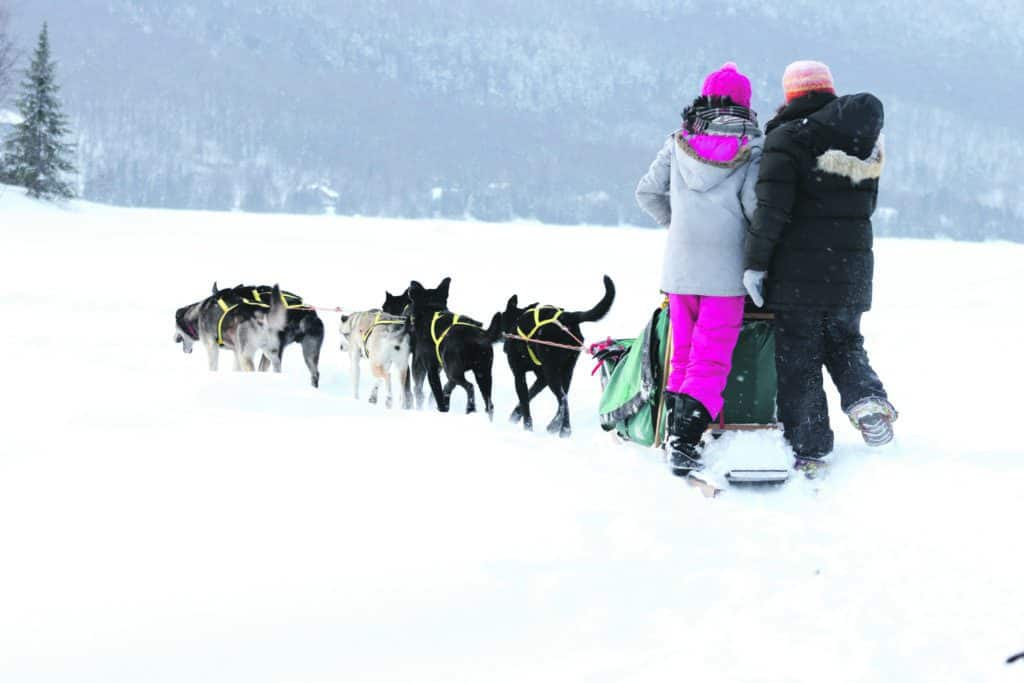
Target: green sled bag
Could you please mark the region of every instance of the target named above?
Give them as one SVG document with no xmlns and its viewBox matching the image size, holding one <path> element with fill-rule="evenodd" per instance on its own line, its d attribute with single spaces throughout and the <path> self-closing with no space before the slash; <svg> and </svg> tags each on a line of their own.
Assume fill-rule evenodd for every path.
<svg viewBox="0 0 1024 683">
<path fill-rule="evenodd" d="M 663 393 L 666 362 L 668 358 L 669 316 L 667 308 L 658 308 L 641 334 L 633 339 L 616 340 L 594 355 L 601 363 L 601 375 L 603 390 L 599 409 L 601 426 L 606 431 L 614 431 L 623 439 L 646 446 L 660 445 L 660 433 L 664 415 Z"/>
<path fill-rule="evenodd" d="M 606 431 L 614 431 L 622 439 L 650 447 L 660 447 L 664 436 L 665 408 L 663 397 L 671 351 L 669 314 L 667 307 L 656 310 L 641 335 L 635 338 L 610 341 L 594 355 L 601 363 L 600 369 L 603 391 L 599 409 L 601 426 Z M 775 349 L 774 326 L 770 320 L 748 319 L 744 322 L 733 356 L 732 369 L 723 395 L 724 407 L 718 424 L 720 428 L 730 425 L 774 425 L 776 420 L 776 399 L 777 381 L 774 359 Z"/>
</svg>

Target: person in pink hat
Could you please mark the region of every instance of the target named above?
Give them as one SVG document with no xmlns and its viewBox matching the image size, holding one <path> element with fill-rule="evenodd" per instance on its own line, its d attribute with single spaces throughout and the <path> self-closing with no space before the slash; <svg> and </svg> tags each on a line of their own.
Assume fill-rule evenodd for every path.
<svg viewBox="0 0 1024 683">
<path fill-rule="evenodd" d="M 658 224 L 668 229 L 661 288 L 669 297 L 673 347 L 671 373 L 667 382 L 668 432 L 667 449 L 674 474 L 699 478 L 703 465 L 700 448 L 701 438 L 712 419 L 720 413 L 734 348 L 740 333 L 744 308 L 743 253 L 745 233 L 756 208 L 755 186 L 762 149 L 762 135 L 755 113 L 750 108 L 752 91 L 749 79 L 731 61 L 705 78 L 700 95 L 684 110 L 682 128 L 669 137 L 635 190 L 638 203 Z"/>
</svg>

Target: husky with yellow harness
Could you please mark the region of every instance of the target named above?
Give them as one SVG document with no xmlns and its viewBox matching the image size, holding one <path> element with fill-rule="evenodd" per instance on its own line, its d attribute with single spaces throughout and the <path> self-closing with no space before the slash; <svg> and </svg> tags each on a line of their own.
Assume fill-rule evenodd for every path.
<svg viewBox="0 0 1024 683">
<path fill-rule="evenodd" d="M 269 297 L 269 302 L 264 306 L 249 305 L 243 302 L 234 302 L 225 297 L 214 295 L 202 301 L 179 309 L 176 313 L 175 342 L 181 342 L 186 353 L 190 352 L 194 341 L 199 341 L 206 347 L 208 354 L 209 370 L 218 370 L 219 350 L 222 346 L 234 352 L 236 370 L 255 371 L 255 357 L 260 354 L 269 359 L 275 372 L 280 372 L 281 362 L 281 334 L 287 324 L 287 309 L 278 286 L 274 284 Z"/>
<path fill-rule="evenodd" d="M 414 339 L 415 365 L 424 370 L 440 413 L 449 411 L 451 393 L 457 385 L 467 392 L 466 413 L 472 413 L 476 409 L 474 385 L 467 380 L 467 373 L 472 372 L 476 379 L 489 417 L 493 418 L 492 379 L 494 353 L 493 346 L 500 338 L 500 314 L 495 314 L 487 330 L 480 322 L 447 310 L 447 303 L 450 278 L 446 278 L 437 289 L 427 290 L 418 282 L 412 282 L 407 291 L 410 301 L 410 314 Z M 447 377 L 447 383 L 442 387 L 440 377 L 442 369 Z"/>
<path fill-rule="evenodd" d="M 382 312 L 378 309 L 348 315 L 342 315 L 340 320 L 341 350 L 349 352 L 354 396 L 359 398 L 360 366 L 362 358 L 368 359 L 375 382 L 369 399 L 371 403 L 377 403 L 380 384 L 384 384 L 386 392 L 385 405 L 389 408 L 393 405 L 392 370 L 397 368 L 402 394 L 402 409 L 412 408 L 412 395 L 410 387 L 410 375 L 411 337 L 407 318 Z"/>
<path fill-rule="evenodd" d="M 287 320 L 285 329 L 280 333 L 280 352 L 282 356 L 286 347 L 294 342 L 301 347 L 304 361 L 309 371 L 311 384 L 315 389 L 319 385 L 319 357 L 324 338 L 324 326 L 315 309 L 305 304 L 301 296 L 281 289 L 280 298 L 287 310 Z M 268 308 L 272 290 L 269 286 L 238 285 L 230 289 L 220 289 L 214 281 L 213 288 L 213 295 L 222 299 L 229 305 L 243 303 L 252 306 Z M 268 370 L 273 362 L 273 358 L 263 355 L 258 367 L 261 372 Z"/>
<path fill-rule="evenodd" d="M 584 345 L 580 323 L 600 321 L 608 312 L 615 298 L 615 288 L 611 278 L 604 276 L 605 294 L 595 307 L 587 311 L 571 312 L 556 307 L 533 304 L 519 309 L 517 296 L 511 296 L 502 317 L 502 329 L 505 340 L 504 350 L 515 379 L 515 386 L 519 404 L 510 417 L 512 422 L 522 421 L 526 430 L 532 430 L 533 426 L 530 403 L 545 387 L 550 388 L 559 403 L 557 413 L 546 429 L 550 433 L 566 437 L 571 435 L 568 394 L 576 362 Z M 527 373 L 535 373 L 538 378 L 528 388 Z"/>
</svg>

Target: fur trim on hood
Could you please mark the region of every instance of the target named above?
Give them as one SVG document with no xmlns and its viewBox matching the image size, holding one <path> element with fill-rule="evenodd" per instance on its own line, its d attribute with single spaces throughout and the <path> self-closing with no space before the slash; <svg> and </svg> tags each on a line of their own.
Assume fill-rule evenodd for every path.
<svg viewBox="0 0 1024 683">
<path fill-rule="evenodd" d="M 880 136 L 870 156 L 864 160 L 837 149 L 830 149 L 817 158 L 817 168 L 824 172 L 838 175 L 849 178 L 856 185 L 866 180 L 880 178 L 884 165 L 884 136 Z"/>
<path fill-rule="evenodd" d="M 726 169 L 735 169 L 749 161 L 751 154 L 751 144 L 742 145 L 736 155 L 732 160 L 725 162 L 714 161 L 701 157 L 692 147 L 681 133 L 676 133 L 675 138 L 679 148 L 685 155 L 697 161 L 712 167 Z"/>
</svg>

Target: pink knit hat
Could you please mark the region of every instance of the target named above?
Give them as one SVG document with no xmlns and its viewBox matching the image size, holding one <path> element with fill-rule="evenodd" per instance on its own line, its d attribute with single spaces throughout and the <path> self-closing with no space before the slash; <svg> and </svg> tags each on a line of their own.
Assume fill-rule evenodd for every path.
<svg viewBox="0 0 1024 683">
<path fill-rule="evenodd" d="M 815 61 L 797 61 L 790 64 L 786 69 L 783 76 L 783 87 L 787 103 L 797 98 L 812 92 L 825 92 L 835 94 L 834 82 L 830 69 L 826 64 Z"/>
<path fill-rule="evenodd" d="M 749 108 L 751 100 L 751 85 L 749 80 L 746 76 L 739 72 L 736 63 L 728 62 L 718 70 L 708 75 L 704 81 L 701 96 L 729 96 L 737 105 Z"/>
</svg>

